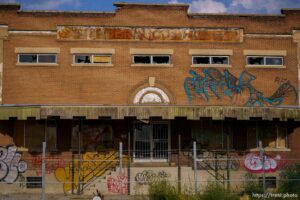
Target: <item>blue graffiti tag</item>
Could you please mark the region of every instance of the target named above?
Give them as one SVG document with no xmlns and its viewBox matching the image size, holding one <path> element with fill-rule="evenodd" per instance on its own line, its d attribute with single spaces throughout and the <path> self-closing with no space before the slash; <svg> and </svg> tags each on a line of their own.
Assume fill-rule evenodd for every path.
<svg viewBox="0 0 300 200">
<path fill-rule="evenodd" d="M 245 70 L 241 73 L 239 79 L 232 74 L 226 68 L 223 73 L 215 68 L 211 68 L 207 69 L 202 69 L 203 76 L 193 70 L 188 71 L 192 77 L 187 77 L 184 82 L 184 87 L 189 103 L 192 103 L 192 92 L 193 92 L 206 101 L 210 100 L 209 92 L 211 92 L 219 99 L 221 99 L 220 92 L 224 95 L 232 98 L 234 94 L 240 94 L 247 89 L 249 92 L 249 96 L 247 102 L 244 104 L 247 106 L 257 106 L 270 105 L 275 106 L 281 104 L 284 96 L 291 92 L 295 94 L 295 102 L 298 98 L 297 91 L 293 85 L 291 85 L 289 81 L 282 83 L 274 93 L 269 97 L 265 97 L 264 94 L 252 86 L 251 82 L 257 78 Z"/>
</svg>

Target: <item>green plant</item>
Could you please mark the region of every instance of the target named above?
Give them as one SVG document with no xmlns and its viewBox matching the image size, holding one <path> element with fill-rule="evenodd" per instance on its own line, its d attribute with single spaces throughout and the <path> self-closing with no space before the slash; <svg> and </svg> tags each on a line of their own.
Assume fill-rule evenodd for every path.
<svg viewBox="0 0 300 200">
<path fill-rule="evenodd" d="M 200 199 L 203 200 L 215 200 L 219 199 L 226 200 L 238 200 L 238 196 L 232 193 L 230 192 L 232 191 L 227 190 L 223 185 L 215 183 L 211 183 L 207 185 L 204 191 L 200 196 Z"/>
<path fill-rule="evenodd" d="M 280 173 L 280 179 L 278 191 L 282 193 L 288 193 L 293 194 L 291 193 L 297 194 L 299 199 L 300 199 L 300 166 L 299 164 L 295 164 L 288 167 Z"/>
<path fill-rule="evenodd" d="M 244 191 L 244 193 L 250 196 L 250 198 L 252 198 L 252 194 L 255 193 L 259 194 L 263 194 L 263 188 L 261 184 L 259 182 L 257 175 L 249 173 L 248 172 L 245 176 Z"/>
<path fill-rule="evenodd" d="M 164 180 L 159 180 L 151 183 L 149 187 L 149 196 L 150 200 L 178 200 L 182 199 L 182 196 L 180 192 L 178 191 L 176 186 L 171 185 L 168 181 Z"/>
</svg>

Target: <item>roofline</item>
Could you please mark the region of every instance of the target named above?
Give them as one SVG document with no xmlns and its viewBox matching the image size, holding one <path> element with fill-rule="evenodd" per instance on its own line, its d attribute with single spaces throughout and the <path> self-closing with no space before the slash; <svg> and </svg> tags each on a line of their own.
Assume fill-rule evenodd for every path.
<svg viewBox="0 0 300 200">
<path fill-rule="evenodd" d="M 212 17 L 210 16 L 215 17 L 285 17 L 285 15 L 283 14 L 238 14 L 222 13 L 189 13 L 188 15 L 191 17 Z"/>
<path fill-rule="evenodd" d="M 286 14 L 287 12 L 291 12 L 300 14 L 300 8 L 282 8 L 281 11 L 282 14 Z"/>
<path fill-rule="evenodd" d="M 170 4 L 164 3 L 166 4 L 154 3 L 136 3 L 132 2 L 134 3 L 120 2 L 114 2 L 114 4 L 113 5 L 117 7 L 130 6 L 147 6 L 164 7 L 187 7 L 188 9 L 189 5 L 190 4 Z"/>
<path fill-rule="evenodd" d="M 20 10 L 21 6 L 20 4 L 16 3 L 0 3 L 0 9 L 13 10 Z"/>
<path fill-rule="evenodd" d="M 109 12 L 93 11 L 67 11 L 51 10 L 21 10 L 17 12 L 22 13 L 40 13 L 57 14 L 113 14 L 113 15 L 117 13 L 113 12 Z"/>
</svg>

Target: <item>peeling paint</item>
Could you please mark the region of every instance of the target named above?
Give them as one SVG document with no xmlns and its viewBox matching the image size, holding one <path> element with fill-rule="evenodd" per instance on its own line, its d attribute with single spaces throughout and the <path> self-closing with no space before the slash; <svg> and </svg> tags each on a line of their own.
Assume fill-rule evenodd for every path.
<svg viewBox="0 0 300 200">
<path fill-rule="evenodd" d="M 192 28 L 163 28 L 129 27 L 107 27 L 73 26 L 57 26 L 57 39 L 62 40 L 126 40 L 149 41 L 185 41 L 208 42 L 242 42 L 242 37 L 243 33 L 241 29 L 224 29 Z"/>
</svg>

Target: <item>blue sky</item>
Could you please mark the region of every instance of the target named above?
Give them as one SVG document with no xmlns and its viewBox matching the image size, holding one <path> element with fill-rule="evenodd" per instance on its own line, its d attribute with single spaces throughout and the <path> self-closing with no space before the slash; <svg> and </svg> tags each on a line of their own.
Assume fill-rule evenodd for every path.
<svg viewBox="0 0 300 200">
<path fill-rule="evenodd" d="M 93 11 L 114 11 L 116 8 L 112 4 L 117 1 L 133 2 L 144 3 L 183 3 L 190 4 L 189 12 L 196 13 L 246 13 L 279 14 L 281 8 L 300 8 L 300 0 L 0 0 L 0 3 L 18 3 L 22 5 L 22 10 L 70 10 Z"/>
</svg>

